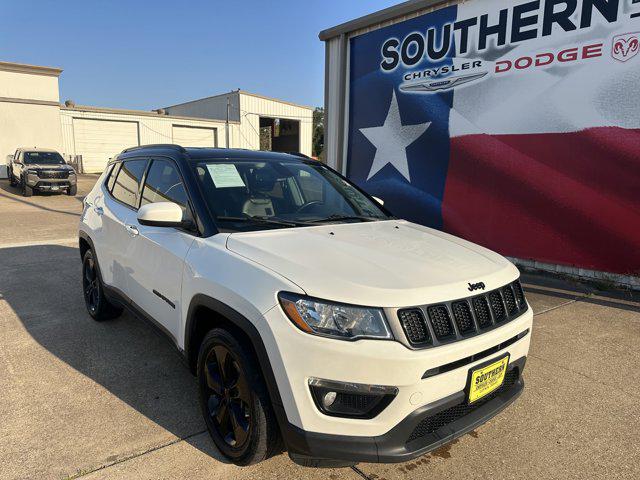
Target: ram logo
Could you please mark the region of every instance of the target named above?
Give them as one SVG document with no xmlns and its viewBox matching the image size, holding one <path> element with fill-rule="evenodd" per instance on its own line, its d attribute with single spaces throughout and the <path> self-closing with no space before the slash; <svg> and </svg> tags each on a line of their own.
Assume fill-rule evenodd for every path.
<svg viewBox="0 0 640 480">
<path fill-rule="evenodd" d="M 618 61 L 625 62 L 636 56 L 640 50 L 640 32 L 636 32 L 616 36 L 613 38 L 612 51 L 612 57 Z"/>
</svg>

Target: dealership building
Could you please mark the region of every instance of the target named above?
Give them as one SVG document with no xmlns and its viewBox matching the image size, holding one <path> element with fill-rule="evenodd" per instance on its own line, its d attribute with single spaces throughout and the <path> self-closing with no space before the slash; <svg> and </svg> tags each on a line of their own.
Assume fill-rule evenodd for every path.
<svg viewBox="0 0 640 480">
<path fill-rule="evenodd" d="M 196 147 L 226 147 L 303 153 L 311 157 L 312 133 L 312 108 L 239 90 L 150 111 L 131 110 L 79 105 L 70 100 L 60 103 L 58 79 L 63 70 L 57 68 L 0 62 L 0 166 L 19 147 L 53 148 L 70 160 L 78 163 L 84 173 L 101 172 L 109 159 L 128 147 L 147 144 L 170 143 Z M 6 176 L 5 168 L 0 168 L 0 176 Z"/>
<path fill-rule="evenodd" d="M 326 45 L 325 78 L 325 160 L 371 194 L 381 198 L 395 215 L 448 232 L 511 257 L 520 265 L 640 288 L 640 94 L 640 2 L 577 0 L 572 2 L 512 0 L 411 0 L 322 31 L 319 37 Z"/>
</svg>

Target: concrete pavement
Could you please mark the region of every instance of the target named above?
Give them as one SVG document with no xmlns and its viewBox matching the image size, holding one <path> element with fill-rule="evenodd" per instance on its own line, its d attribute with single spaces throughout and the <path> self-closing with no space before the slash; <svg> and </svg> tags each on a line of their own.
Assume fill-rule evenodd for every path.
<svg viewBox="0 0 640 480">
<path fill-rule="evenodd" d="M 74 237 L 81 201 L 66 196 L 18 197 L 3 180 L 0 184 L 0 432 L 0 479 L 52 478 L 115 479 L 246 478 L 367 479 L 450 478 L 470 479 L 549 478 L 640 478 L 638 391 L 635 387 L 640 381 L 640 304 L 596 297 L 575 290 L 559 291 L 536 285 L 527 285 L 529 300 L 536 312 L 531 351 L 524 374 L 527 387 L 518 401 L 495 419 L 452 444 L 413 461 L 395 465 L 360 464 L 356 469 L 321 470 L 298 467 L 284 453 L 255 467 L 241 468 L 224 462 L 206 433 L 197 404 L 196 383 L 170 344 L 146 324 L 126 314 L 112 322 L 96 323 L 85 312 L 80 286 L 80 260 Z M 87 191 L 93 179 L 83 179 L 81 190 Z"/>
<path fill-rule="evenodd" d="M 82 200 L 95 183 L 98 175 L 78 175 L 78 194 L 74 197 L 70 197 L 64 194 L 37 194 L 31 197 L 23 197 L 20 193 L 18 187 L 11 187 L 7 180 L 0 180 L 0 220 L 2 227 L 0 231 L 0 243 L 4 244 L 66 239 L 76 235 L 77 225 L 82 209 Z"/>
</svg>

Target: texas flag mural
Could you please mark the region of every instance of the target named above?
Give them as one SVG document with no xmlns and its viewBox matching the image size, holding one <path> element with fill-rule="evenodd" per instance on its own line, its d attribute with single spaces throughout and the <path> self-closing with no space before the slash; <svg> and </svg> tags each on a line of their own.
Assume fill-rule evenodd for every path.
<svg viewBox="0 0 640 480">
<path fill-rule="evenodd" d="M 391 211 L 398 216 L 458 235 L 509 256 L 625 274 L 640 275 L 640 1 L 608 0 L 534 1 L 474 0 L 444 8 L 350 39 L 349 125 L 347 175 L 371 194 L 383 198 Z"/>
</svg>

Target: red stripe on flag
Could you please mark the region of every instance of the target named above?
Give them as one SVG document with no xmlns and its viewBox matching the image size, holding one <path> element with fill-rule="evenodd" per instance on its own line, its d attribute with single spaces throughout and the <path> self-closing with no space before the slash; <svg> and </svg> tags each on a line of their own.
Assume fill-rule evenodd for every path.
<svg viewBox="0 0 640 480">
<path fill-rule="evenodd" d="M 443 221 L 445 230 L 509 256 L 617 273 L 640 275 L 640 131 L 604 126 L 573 133 L 513 135 L 470 135 L 451 139 L 451 153 L 443 204 Z"/>
</svg>

